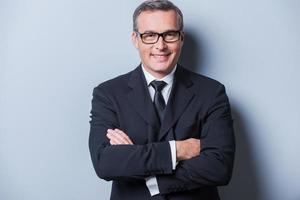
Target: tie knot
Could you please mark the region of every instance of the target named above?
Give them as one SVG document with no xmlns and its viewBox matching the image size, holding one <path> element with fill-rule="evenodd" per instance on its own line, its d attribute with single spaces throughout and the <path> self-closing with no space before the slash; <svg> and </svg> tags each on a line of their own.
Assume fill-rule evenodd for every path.
<svg viewBox="0 0 300 200">
<path fill-rule="evenodd" d="M 161 92 L 162 90 L 166 85 L 167 84 L 163 81 L 157 81 L 155 80 L 150 83 L 150 84 L 155 90 L 156 91 Z"/>
</svg>

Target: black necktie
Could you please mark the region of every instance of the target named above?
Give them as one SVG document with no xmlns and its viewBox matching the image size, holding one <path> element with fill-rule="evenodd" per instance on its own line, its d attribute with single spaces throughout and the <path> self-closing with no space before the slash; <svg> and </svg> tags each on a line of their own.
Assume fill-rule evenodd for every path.
<svg viewBox="0 0 300 200">
<path fill-rule="evenodd" d="M 150 84 L 155 90 L 154 99 L 153 104 L 154 102 L 156 112 L 159 118 L 159 122 L 160 120 L 161 124 L 164 116 L 164 112 L 166 105 L 166 104 L 163 97 L 161 92 L 162 90 L 166 85 L 167 84 L 163 81 L 157 81 L 155 80 L 150 83 Z"/>
</svg>

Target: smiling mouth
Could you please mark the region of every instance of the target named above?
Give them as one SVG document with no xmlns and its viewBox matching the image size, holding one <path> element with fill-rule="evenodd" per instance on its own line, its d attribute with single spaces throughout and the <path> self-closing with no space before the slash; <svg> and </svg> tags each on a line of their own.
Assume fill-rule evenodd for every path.
<svg viewBox="0 0 300 200">
<path fill-rule="evenodd" d="M 168 54 L 151 54 L 152 58 L 153 56 L 154 58 L 162 61 L 167 60 L 170 55 L 170 53 L 166 53 Z"/>
</svg>

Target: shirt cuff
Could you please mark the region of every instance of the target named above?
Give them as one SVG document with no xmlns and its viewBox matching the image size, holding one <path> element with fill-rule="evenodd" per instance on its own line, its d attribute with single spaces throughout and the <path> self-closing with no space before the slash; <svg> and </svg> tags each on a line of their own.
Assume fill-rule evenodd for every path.
<svg viewBox="0 0 300 200">
<path fill-rule="evenodd" d="M 146 180 L 146 184 L 149 191 L 151 195 L 152 196 L 156 195 L 160 193 L 159 190 L 157 180 L 155 176 L 150 176 L 152 177 L 148 177 L 144 180 Z"/>
<path fill-rule="evenodd" d="M 172 169 L 175 170 L 176 168 L 177 163 L 176 162 L 176 144 L 175 140 L 171 140 L 173 141 L 169 141 L 171 151 L 172 163 Z"/>
</svg>

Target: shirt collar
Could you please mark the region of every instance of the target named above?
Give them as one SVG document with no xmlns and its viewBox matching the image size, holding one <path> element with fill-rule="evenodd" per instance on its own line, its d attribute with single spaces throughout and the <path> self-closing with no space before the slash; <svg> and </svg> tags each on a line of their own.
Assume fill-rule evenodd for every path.
<svg viewBox="0 0 300 200">
<path fill-rule="evenodd" d="M 167 83 L 167 85 L 172 85 L 174 79 L 174 75 L 177 67 L 177 64 L 176 64 L 172 71 L 167 75 L 161 79 L 158 79 L 153 76 L 153 75 L 146 71 L 146 70 L 142 64 L 142 69 L 145 76 L 145 78 L 147 82 L 147 86 L 149 86 L 152 81 L 156 80 L 163 81 Z"/>
</svg>

